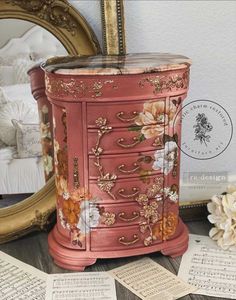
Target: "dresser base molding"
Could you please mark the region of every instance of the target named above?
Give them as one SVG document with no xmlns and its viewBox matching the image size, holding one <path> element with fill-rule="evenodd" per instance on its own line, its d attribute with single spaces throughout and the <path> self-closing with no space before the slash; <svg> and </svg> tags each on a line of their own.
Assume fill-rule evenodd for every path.
<svg viewBox="0 0 236 300">
<path fill-rule="evenodd" d="M 49 247 L 49 251 L 54 260 L 55 264 L 63 268 L 71 270 L 82 271 L 87 267 L 95 263 L 97 259 L 102 258 L 115 258 L 132 256 L 146 254 L 160 251 L 162 254 L 170 256 L 173 258 L 181 255 L 187 250 L 188 246 L 188 230 L 185 224 L 179 218 L 179 223 L 176 232 L 175 236 L 173 239 L 151 246 L 139 248 L 122 250 L 107 251 L 103 251 L 99 252 L 98 251 L 88 252 L 84 250 L 73 249 L 67 248 L 60 243 L 60 236 L 63 240 L 63 244 L 65 245 L 65 241 L 58 231 L 56 225 L 49 235 L 48 240 Z M 68 246 L 70 245 L 70 241 L 68 239 Z"/>
</svg>

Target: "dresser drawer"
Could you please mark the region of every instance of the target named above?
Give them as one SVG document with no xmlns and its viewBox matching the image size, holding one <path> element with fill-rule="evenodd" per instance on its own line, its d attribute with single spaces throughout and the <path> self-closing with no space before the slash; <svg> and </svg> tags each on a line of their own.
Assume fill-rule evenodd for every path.
<svg viewBox="0 0 236 300">
<path fill-rule="evenodd" d="M 98 130 L 90 129 L 88 133 L 88 145 L 89 155 L 94 154 L 92 149 L 94 149 L 99 142 L 99 148 L 102 149 L 102 154 L 113 154 L 118 153 L 116 154 L 144 151 L 151 151 L 158 149 L 163 148 L 162 136 L 165 130 L 163 129 L 162 135 L 156 136 L 149 138 L 145 139 L 140 132 L 134 131 L 130 131 L 126 128 L 120 128 L 118 129 L 113 129 L 108 133 L 103 135 L 102 138 L 98 139 Z"/>
<path fill-rule="evenodd" d="M 121 250 L 125 250 L 134 248 L 145 247 L 145 240 L 149 235 L 149 231 L 141 234 L 139 225 L 133 225 L 135 226 L 124 227 L 112 228 L 92 229 L 90 237 L 91 239 L 91 251 L 100 251 Z M 152 241 L 152 245 L 159 243 L 163 240 L 159 237 Z"/>
<path fill-rule="evenodd" d="M 96 195 L 99 202 L 105 202 L 107 203 L 113 201 L 122 202 L 133 201 L 141 194 L 151 193 L 151 189 L 156 188 L 154 189 L 159 190 L 158 186 L 159 187 L 163 188 L 163 175 L 155 175 L 147 177 L 143 182 L 139 177 L 134 177 L 127 179 L 117 179 L 113 181 L 114 185 L 110 190 L 110 194 L 107 191 L 112 183 L 107 180 L 102 181 L 92 180 L 89 181 L 90 191 L 91 195 Z M 154 198 L 151 195 L 150 198 Z"/>
<path fill-rule="evenodd" d="M 97 128 L 96 120 L 101 117 L 106 119 L 109 125 L 115 127 L 127 127 L 133 124 L 135 124 L 135 120 L 138 114 L 144 110 L 144 103 L 154 103 L 158 102 L 161 108 L 165 109 L 165 99 L 153 99 L 155 100 L 135 101 L 130 101 L 105 103 L 88 103 L 87 108 L 87 118 L 88 128 Z"/>
<path fill-rule="evenodd" d="M 143 215 L 147 210 L 147 206 L 146 209 L 136 201 L 134 202 L 125 203 L 109 204 L 90 204 L 90 213 L 92 216 L 93 212 L 94 206 L 99 209 L 100 215 L 101 216 L 98 224 L 95 226 L 92 225 L 91 227 L 100 227 L 98 228 L 107 227 L 117 227 L 124 226 L 137 225 L 146 220 Z M 158 216 L 158 221 L 160 221 L 162 217 L 163 201 L 156 201 L 156 199 L 151 199 L 149 204 L 152 205 L 152 203 L 157 204 L 157 206 L 153 212 L 155 215 L 155 217 Z"/>
<path fill-rule="evenodd" d="M 153 174 L 161 173 L 161 170 L 153 170 L 152 167 L 155 159 L 154 156 L 154 150 L 149 152 L 129 153 L 121 155 L 102 155 L 100 158 L 100 163 L 103 167 L 104 173 L 116 174 L 118 178 L 127 178 L 141 176 L 146 177 L 144 176 L 149 176 Z M 97 165 L 97 158 L 94 156 L 89 156 L 89 179 L 96 179 L 99 175 L 99 169 Z"/>
</svg>

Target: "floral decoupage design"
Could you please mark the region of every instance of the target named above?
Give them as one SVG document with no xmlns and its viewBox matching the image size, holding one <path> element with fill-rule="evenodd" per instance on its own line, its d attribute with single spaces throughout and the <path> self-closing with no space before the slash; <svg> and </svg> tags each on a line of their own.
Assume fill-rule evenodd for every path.
<svg viewBox="0 0 236 300">
<path fill-rule="evenodd" d="M 41 109 L 40 112 L 40 127 L 41 139 L 43 154 L 43 159 L 45 178 L 47 182 L 51 176 L 52 178 L 53 174 L 53 148 L 52 137 L 50 128 L 49 115 L 49 111 L 48 106 L 44 104 Z"/>
<path fill-rule="evenodd" d="M 162 172 L 167 176 L 171 171 L 175 177 L 177 163 L 178 149 L 177 143 L 178 141 L 178 135 L 176 134 L 172 137 L 164 133 L 167 126 L 173 126 L 173 122 L 177 112 L 179 104 L 180 103 L 175 100 L 169 102 L 169 105 L 165 105 L 165 101 L 148 102 L 144 103 L 143 109 L 134 120 L 135 124 L 131 125 L 129 128 L 130 131 L 135 131 L 139 133 L 139 138 L 140 142 L 141 142 L 147 139 L 154 139 L 153 146 L 163 149 L 157 149 L 154 154 L 154 156 L 145 156 L 141 155 L 139 161 L 140 162 L 152 163 L 152 170 L 146 170 L 142 168 L 139 171 L 140 176 L 143 181 L 147 181 L 149 176 L 152 174 L 152 171 L 160 170 Z"/>
<path fill-rule="evenodd" d="M 139 160 L 141 162 L 152 163 L 152 170 L 145 170 L 143 167 L 139 172 L 141 180 L 148 182 L 149 178 L 153 171 L 161 171 L 166 176 L 177 177 L 178 153 L 178 136 L 176 132 L 173 136 L 165 135 L 166 128 L 173 126 L 173 122 L 176 116 L 181 99 L 169 101 L 168 106 L 164 101 L 148 102 L 144 103 L 143 110 L 135 119 L 134 124 L 129 127 L 129 130 L 139 132 L 139 138 L 141 142 L 147 139 L 154 139 L 153 146 L 157 146 L 157 150 L 154 152 L 154 156 L 141 156 Z M 146 238 L 144 242 L 147 246 L 151 244 L 153 240 L 160 239 L 167 240 L 174 234 L 178 223 L 178 217 L 175 213 L 171 211 L 171 206 L 176 204 L 178 201 L 178 187 L 175 183 L 170 186 L 160 190 L 160 192 L 164 195 L 166 210 L 161 221 L 153 220 L 151 219 L 152 226 L 145 224 L 144 223 L 142 228 L 143 232 L 149 228 L 151 234 Z M 141 195 L 135 200 L 142 203 L 144 208 L 148 209 L 143 215 L 154 213 L 158 206 L 154 201 L 148 199 L 146 195 Z M 155 197 L 158 202 L 159 199 L 159 192 Z"/>
<path fill-rule="evenodd" d="M 60 150 L 59 143 L 55 140 L 54 144 L 55 146 L 55 177 L 57 190 L 57 194 L 61 197 L 61 201 L 59 201 L 58 206 L 58 214 L 60 221 L 62 227 L 70 232 L 71 239 L 72 245 L 82 247 L 85 240 L 85 235 L 90 232 L 90 227 L 96 227 L 99 223 L 100 218 L 100 214 L 97 204 L 96 206 L 97 199 L 93 197 L 85 188 L 81 187 L 74 189 L 70 190 L 68 186 L 68 160 L 67 151 L 66 147 Z M 93 203 L 93 205 L 89 204 Z"/>
<path fill-rule="evenodd" d="M 69 231 L 72 245 L 83 248 L 85 244 L 85 236 L 90 232 L 90 228 L 95 227 L 98 225 L 102 216 L 102 209 L 98 205 L 99 199 L 93 196 L 83 187 L 79 186 L 78 188 L 70 189 L 68 183 L 68 161 L 67 138 L 67 134 L 66 113 L 64 109 L 61 118 L 61 123 L 64 129 L 64 136 L 61 146 L 57 140 L 54 140 L 54 145 L 55 177 L 56 187 L 58 198 L 57 208 L 59 220 L 61 225 L 64 229 Z M 56 123 L 53 119 L 54 129 L 56 129 Z"/>
</svg>

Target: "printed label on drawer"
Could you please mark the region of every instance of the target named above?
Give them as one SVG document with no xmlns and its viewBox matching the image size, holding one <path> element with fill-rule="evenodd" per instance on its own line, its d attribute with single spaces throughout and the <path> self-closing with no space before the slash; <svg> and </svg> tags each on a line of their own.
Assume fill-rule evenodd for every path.
<svg viewBox="0 0 236 300">
<path fill-rule="evenodd" d="M 147 225 L 146 229 L 145 229 L 135 225 L 136 226 L 124 227 L 112 228 L 108 229 L 106 228 L 95 230 L 97 229 L 91 229 L 91 251 L 98 251 L 121 250 L 125 250 L 147 246 L 146 247 L 162 242 L 162 234 L 160 229 L 157 234 L 153 234 L 152 230 Z M 157 227 L 159 223 L 156 223 Z"/>
<path fill-rule="evenodd" d="M 110 126 L 117 127 L 127 127 L 131 125 L 137 125 L 136 122 L 140 125 L 139 118 L 140 114 L 145 114 L 148 103 L 150 107 L 149 111 L 154 113 L 152 114 L 154 122 L 157 115 L 154 111 L 157 111 L 153 108 L 157 107 L 159 108 L 158 113 L 158 118 L 161 114 L 164 114 L 165 106 L 165 99 L 161 99 L 150 100 L 142 101 L 130 101 L 110 103 L 109 104 L 105 103 L 89 103 L 87 107 L 88 111 L 88 128 L 97 128 L 96 120 L 102 117 L 103 118 L 107 119 Z"/>
<path fill-rule="evenodd" d="M 119 178 L 137 177 L 144 178 L 158 173 L 162 173 L 162 168 L 155 167 L 155 151 L 148 151 L 150 152 L 129 153 L 121 155 L 104 155 L 100 157 L 100 164 L 105 172 L 106 173 L 115 174 Z M 90 179 L 97 179 L 100 175 L 99 169 L 97 163 L 97 157 L 93 156 L 89 156 L 89 173 Z"/>
<path fill-rule="evenodd" d="M 100 217 L 98 222 L 94 223 L 92 220 L 90 227 L 113 227 L 128 226 L 142 223 L 147 221 L 146 218 L 148 213 L 152 221 L 155 219 L 156 222 L 161 220 L 162 217 L 163 203 L 161 199 L 152 199 L 147 203 L 143 204 L 143 203 L 134 202 L 114 204 L 96 204 L 90 203 L 90 218 L 93 218 L 95 209 L 98 209 Z"/>
</svg>

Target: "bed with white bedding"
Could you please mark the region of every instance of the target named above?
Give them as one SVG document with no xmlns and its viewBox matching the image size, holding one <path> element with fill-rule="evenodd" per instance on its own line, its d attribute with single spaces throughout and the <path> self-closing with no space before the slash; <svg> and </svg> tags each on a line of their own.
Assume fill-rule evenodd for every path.
<svg viewBox="0 0 236 300">
<path fill-rule="evenodd" d="M 57 39 L 50 33 L 38 26 L 34 26 L 21 37 L 9 40 L 0 50 L 0 195 L 19 194 L 34 193 L 44 186 L 45 180 L 43 166 L 38 113 L 37 104 L 32 95 L 27 71 L 37 63 L 55 54 L 62 55 L 66 54 L 65 49 Z"/>
<path fill-rule="evenodd" d="M 13 194 L 33 193 L 43 187 L 45 183 L 43 166 L 43 162 L 41 157 L 27 158 L 17 159 L 13 157 L 16 153 L 16 147 L 6 147 L 0 149 L 0 195 Z"/>
</svg>

